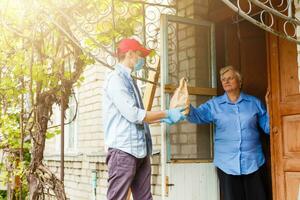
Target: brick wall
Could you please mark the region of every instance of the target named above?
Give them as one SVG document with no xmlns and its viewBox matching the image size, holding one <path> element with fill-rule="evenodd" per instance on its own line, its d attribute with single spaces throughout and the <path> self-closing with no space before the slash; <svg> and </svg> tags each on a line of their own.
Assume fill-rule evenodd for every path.
<svg viewBox="0 0 300 200">
<path fill-rule="evenodd" d="M 85 70 L 83 75 L 85 79 L 81 86 L 78 88 L 78 92 L 77 96 L 78 100 L 77 130 L 77 146 L 75 149 L 67 150 L 71 153 L 76 152 L 92 153 L 91 152 L 104 152 L 104 143 L 102 107 L 102 87 L 106 74 L 111 71 L 101 66 L 93 65 L 95 66 L 90 66 Z M 47 140 L 46 144 L 45 153 L 47 155 L 58 154 L 59 152 L 60 134 L 54 138 Z"/>
<path fill-rule="evenodd" d="M 104 81 L 105 77 L 105 70 L 103 70 L 101 66 L 93 66 L 84 72 L 85 81 L 79 91 L 79 113 L 78 136 L 78 148 L 79 152 L 102 152 L 104 148 L 104 144 L 103 127 L 102 119 L 103 117 L 101 107 L 102 109 L 102 85 Z"/>
<path fill-rule="evenodd" d="M 108 173 L 107 172 L 107 166 L 105 163 L 105 154 L 101 153 L 96 154 L 81 154 L 70 156 L 65 156 L 65 179 L 64 181 L 66 193 L 68 198 L 72 200 L 86 200 L 93 199 L 92 172 L 95 171 L 97 172 L 97 178 L 96 199 L 102 200 L 106 198 Z M 154 199 L 159 199 L 159 195 L 161 194 L 160 185 L 159 183 L 161 179 L 160 175 L 160 165 L 159 167 L 160 157 L 157 155 L 151 157 L 152 169 L 152 194 L 154 195 Z M 44 159 L 46 160 L 46 165 L 50 167 L 51 171 L 55 173 L 59 178 L 60 168 L 60 156 L 48 156 Z"/>
<path fill-rule="evenodd" d="M 183 77 L 185 77 L 189 79 L 188 85 L 196 87 L 211 87 L 211 81 L 210 68 L 211 64 L 210 55 L 210 29 L 197 26 L 177 23 L 176 25 L 178 30 L 177 35 L 178 42 L 174 45 L 169 45 L 177 48 L 172 51 L 177 52 L 177 58 L 169 57 L 169 63 L 177 63 L 176 69 L 169 72 L 170 82 L 173 84 L 178 84 L 178 80 Z M 171 157 L 179 159 L 193 158 L 210 159 L 210 151 L 211 139 L 209 134 L 210 130 L 209 126 L 198 125 L 198 126 L 185 122 L 172 126 L 170 130 L 171 150 Z M 187 0 L 187 1 L 178 1 L 178 15 L 182 17 L 186 17 L 199 20 L 203 19 L 207 15 L 208 9 L 208 0 Z M 205 101 L 210 97 L 190 96 L 190 98 L 192 105 L 197 106 Z"/>
</svg>

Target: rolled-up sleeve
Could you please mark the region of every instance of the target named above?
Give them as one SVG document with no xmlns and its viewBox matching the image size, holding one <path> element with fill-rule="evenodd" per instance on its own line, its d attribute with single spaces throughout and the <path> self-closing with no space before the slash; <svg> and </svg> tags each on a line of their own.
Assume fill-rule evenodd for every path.
<svg viewBox="0 0 300 200">
<path fill-rule="evenodd" d="M 144 119 L 146 115 L 146 111 L 137 107 L 136 104 L 135 99 L 133 95 L 125 85 L 124 81 L 116 74 L 112 76 L 111 76 L 109 80 L 106 88 L 106 92 L 113 103 L 119 111 L 122 116 L 129 121 L 133 123 L 140 124 L 142 124 Z"/>
</svg>

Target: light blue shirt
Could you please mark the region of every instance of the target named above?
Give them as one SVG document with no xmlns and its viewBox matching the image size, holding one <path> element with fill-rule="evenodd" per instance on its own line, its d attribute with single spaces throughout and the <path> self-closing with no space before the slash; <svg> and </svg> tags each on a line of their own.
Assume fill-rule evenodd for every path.
<svg viewBox="0 0 300 200">
<path fill-rule="evenodd" d="M 249 174 L 256 171 L 261 166 L 265 163 L 265 159 L 263 154 L 258 127 L 259 125 L 265 133 L 269 134 L 269 117 L 263 104 L 256 97 L 241 93 L 237 102 L 233 103 L 229 100 L 226 92 L 224 95 L 214 98 L 199 106 L 198 108 L 190 107 L 190 112 L 187 119 L 190 122 L 199 124 L 214 123 L 215 127 L 214 148 L 214 164 L 223 171 L 228 174 L 235 175 Z"/>
<path fill-rule="evenodd" d="M 143 128 L 143 120 L 146 116 L 146 112 L 144 109 L 140 109 L 137 102 L 133 85 L 130 68 L 124 66 L 119 63 L 114 70 L 110 73 L 107 78 L 104 85 L 103 104 L 104 131 L 105 143 L 107 147 L 119 149 L 132 155 L 138 158 L 144 158 L 147 154 L 147 150 L 145 132 Z"/>
</svg>

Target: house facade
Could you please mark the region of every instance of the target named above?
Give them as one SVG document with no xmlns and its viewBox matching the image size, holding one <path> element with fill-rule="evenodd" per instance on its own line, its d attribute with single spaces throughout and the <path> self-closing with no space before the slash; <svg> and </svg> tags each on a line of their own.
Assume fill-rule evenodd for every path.
<svg viewBox="0 0 300 200">
<path fill-rule="evenodd" d="M 249 94 L 257 96 L 263 101 L 267 90 L 270 90 L 269 103 L 271 122 L 271 132 L 270 137 L 262 135 L 262 139 L 267 161 L 268 175 L 267 180 L 269 188 L 269 199 L 280 200 L 293 200 L 298 196 L 300 177 L 300 149 L 300 130 L 299 126 L 300 100 L 298 53 L 296 43 L 281 38 L 258 27 L 241 17 L 221 1 L 217 0 L 139 1 L 145 13 L 143 35 L 139 38 L 147 47 L 155 49 L 159 55 L 147 62 L 153 73 L 160 73 L 159 83 L 156 88 L 152 106 L 152 110 L 159 110 L 167 106 L 173 91 L 181 77 L 187 77 L 189 82 L 191 103 L 195 106 L 199 105 L 213 96 L 224 94 L 218 80 L 218 70 L 227 65 L 232 65 L 241 71 L 243 78 L 243 90 Z M 186 122 L 181 123 L 170 127 L 162 124 L 151 125 L 154 152 L 151 158 L 152 172 L 152 192 L 155 199 L 220 200 L 216 171 L 212 162 L 213 158 L 213 126 L 207 125 L 193 125 Z M 70 101 L 70 107 L 66 114 L 69 121 L 77 110 L 77 116 L 76 120 L 65 126 L 66 131 L 65 146 L 65 177 L 64 182 L 67 195 L 71 200 L 106 199 L 107 183 L 108 176 L 105 161 L 106 152 L 104 143 L 103 122 L 105 115 L 102 111 L 102 87 L 106 76 L 111 70 L 98 64 L 87 67 L 84 73 L 85 80 L 81 86 L 75 89 L 74 96 Z M 47 141 L 45 152 L 45 162 L 58 176 L 60 171 L 60 135 Z M 284 22 L 278 19 L 272 19 L 276 29 L 280 30 Z M 295 2 L 292 11 L 296 16 L 300 14 L 299 5 Z M 140 87 L 143 93 L 149 84 L 140 81 Z M 59 109 L 55 110 L 54 121 L 59 122 Z M 247 9 L 247 2 L 240 7 Z M 103 55 L 108 62 L 114 63 Z M 259 14 L 253 18 L 260 18 Z M 271 19 L 265 16 L 266 21 Z M 290 31 L 287 27 L 284 32 Z"/>
</svg>

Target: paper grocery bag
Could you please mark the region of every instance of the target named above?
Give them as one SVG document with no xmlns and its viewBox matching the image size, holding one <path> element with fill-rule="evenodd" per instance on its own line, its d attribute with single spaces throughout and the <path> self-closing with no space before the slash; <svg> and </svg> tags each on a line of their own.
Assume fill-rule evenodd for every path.
<svg viewBox="0 0 300 200">
<path fill-rule="evenodd" d="M 175 90 L 174 94 L 171 99 L 170 104 L 170 108 L 176 108 L 180 107 L 182 108 L 186 108 L 183 112 L 183 114 L 187 115 L 189 112 L 189 107 L 190 103 L 188 91 L 187 85 L 187 81 L 185 78 L 181 78 L 179 85 L 179 87 Z"/>
</svg>

